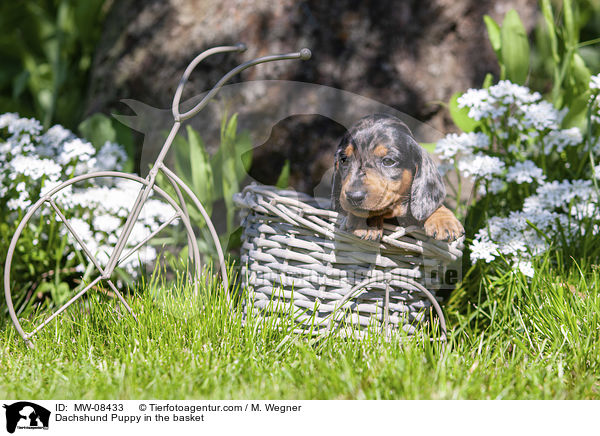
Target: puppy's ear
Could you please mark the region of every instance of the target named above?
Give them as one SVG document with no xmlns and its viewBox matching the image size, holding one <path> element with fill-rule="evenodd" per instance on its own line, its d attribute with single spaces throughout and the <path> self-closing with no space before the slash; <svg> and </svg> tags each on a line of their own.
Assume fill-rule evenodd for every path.
<svg viewBox="0 0 600 436">
<path fill-rule="evenodd" d="M 446 194 L 445 185 L 434 161 L 417 143 L 413 141 L 413 149 L 417 156 L 416 163 L 416 169 L 412 184 L 411 191 L 410 208 L 412 216 L 419 221 L 424 221 L 441 206 Z"/>
</svg>

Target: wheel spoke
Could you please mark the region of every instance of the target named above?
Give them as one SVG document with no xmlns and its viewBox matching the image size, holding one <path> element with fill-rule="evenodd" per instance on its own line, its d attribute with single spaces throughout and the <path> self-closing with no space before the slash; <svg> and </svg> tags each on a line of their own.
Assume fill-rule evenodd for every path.
<svg viewBox="0 0 600 436">
<path fill-rule="evenodd" d="M 29 347 L 33 347 L 32 337 L 54 320 L 91 289 L 103 281 L 108 283 L 108 287 L 114 292 L 130 314 L 135 318 L 134 312 L 125 300 L 123 291 L 116 288 L 116 279 L 110 280 L 114 268 L 109 268 L 104 260 L 104 253 L 96 255 L 92 242 L 87 241 L 84 233 L 78 227 L 74 213 L 79 211 L 67 211 L 68 207 L 56 198 L 59 192 L 81 182 L 89 183 L 98 178 L 117 178 L 135 182 L 144 187 L 150 186 L 150 181 L 133 174 L 111 171 L 101 171 L 78 176 L 63 182 L 41 197 L 28 209 L 14 233 L 6 254 L 4 273 L 4 288 L 8 311 L 14 326 Z M 32 231 L 27 225 L 44 204 L 49 204 L 56 217 L 56 222 L 61 219 L 67 230 L 61 229 L 61 237 L 66 234 L 69 238 L 68 251 L 64 251 L 58 255 L 77 254 L 75 261 L 86 265 L 86 273 L 79 284 L 72 280 L 75 275 L 70 273 L 64 281 L 71 289 L 70 300 L 51 314 L 45 314 L 45 319 L 40 318 L 41 324 L 27 332 L 23 330 L 13 304 L 13 293 L 27 291 L 23 285 L 11 278 L 11 269 L 19 240 L 23 237 L 23 231 Z M 194 254 L 193 259 L 196 272 L 200 271 L 200 260 L 195 235 L 186 212 L 181 191 L 176 185 L 177 198 L 183 203 L 183 208 L 166 192 L 154 184 L 151 191 L 173 208 L 175 215 L 127 253 L 111 260 L 116 264 L 121 264 L 151 240 L 178 218 L 182 219 L 186 231 L 189 249 Z M 45 280 L 43 272 L 38 271 L 37 280 Z M 62 262 L 55 267 L 57 273 Z M 195 198 L 189 190 L 185 192 Z M 66 266 L 74 262 L 65 262 Z M 182 183 L 179 179 L 175 183 Z M 34 219 L 41 219 L 37 215 Z M 195 203 L 200 203 L 196 198 Z M 216 250 L 220 250 L 219 244 Z"/>
<path fill-rule="evenodd" d="M 118 297 L 120 301 L 137 322 L 138 320 L 135 314 L 131 308 L 127 303 L 122 295 L 112 281 L 112 280 L 108 279 L 107 282 L 113 291 Z"/>
<path fill-rule="evenodd" d="M 57 316 L 70 306 L 73 303 L 87 292 L 91 288 L 97 284 L 102 278 L 100 275 L 95 280 L 90 283 L 79 292 L 60 308 L 56 311 L 49 317 L 40 325 L 31 332 L 26 335 L 27 339 L 31 338 L 35 334 L 53 320 Z"/>
<path fill-rule="evenodd" d="M 159 234 L 162 230 L 174 221 L 175 219 L 180 218 L 180 214 L 177 213 L 168 220 L 160 226 L 153 232 L 145 238 L 134 247 L 122 257 L 121 257 L 117 263 L 118 266 L 155 236 Z"/>
<path fill-rule="evenodd" d="M 74 237 L 82 248 L 86 254 L 94 264 L 99 271 L 102 276 L 104 275 L 104 271 L 95 257 L 89 250 L 86 245 L 80 237 L 76 232 L 70 223 L 58 207 L 54 201 L 51 198 L 47 200 L 70 232 Z"/>
</svg>

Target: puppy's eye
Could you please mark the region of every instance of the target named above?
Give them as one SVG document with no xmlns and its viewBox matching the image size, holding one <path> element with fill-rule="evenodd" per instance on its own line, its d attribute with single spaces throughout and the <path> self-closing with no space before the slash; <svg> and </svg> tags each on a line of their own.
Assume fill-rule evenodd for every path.
<svg viewBox="0 0 600 436">
<path fill-rule="evenodd" d="M 397 162 L 393 159 L 387 157 L 382 160 L 382 164 L 387 167 L 391 167 L 395 166 Z"/>
<path fill-rule="evenodd" d="M 343 155 L 340 155 L 339 160 L 341 164 L 345 164 L 346 163 L 348 159 L 347 156 Z"/>
</svg>

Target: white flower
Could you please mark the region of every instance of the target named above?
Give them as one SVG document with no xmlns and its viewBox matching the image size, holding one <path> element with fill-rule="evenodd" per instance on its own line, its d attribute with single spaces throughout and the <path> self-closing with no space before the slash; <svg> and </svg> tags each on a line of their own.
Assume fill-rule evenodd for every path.
<svg viewBox="0 0 600 436">
<path fill-rule="evenodd" d="M 600 90 L 600 74 L 593 76 L 591 76 L 589 85 L 590 89 L 596 90 Z"/>
<path fill-rule="evenodd" d="M 89 240 L 93 239 L 93 237 L 89 224 L 85 221 L 79 218 L 73 218 L 68 220 L 72 228 L 77 235 L 80 236 L 83 241 Z"/>
<path fill-rule="evenodd" d="M 551 130 L 542 140 L 543 147 L 542 148 L 542 152 L 548 154 L 554 150 L 560 153 L 568 146 L 574 146 L 580 144 L 583 140 L 582 134 L 577 127 L 572 127 L 574 128 L 559 130 Z"/>
<path fill-rule="evenodd" d="M 537 92 L 532 92 L 526 87 L 518 85 L 506 80 L 502 80 L 488 89 L 470 89 L 457 99 L 458 106 L 469 108 L 469 117 L 478 120 L 485 118 L 493 119 L 493 124 L 497 129 L 501 127 L 499 118 L 503 115 L 508 113 L 509 115 L 506 121 L 507 125 L 521 130 L 521 119 L 527 111 L 531 112 L 526 119 L 526 125 L 529 124 L 529 127 L 540 124 L 539 117 L 547 113 L 545 105 L 538 106 L 542 96 Z M 499 131 L 500 135 L 509 133 L 507 132 Z"/>
<path fill-rule="evenodd" d="M 10 124 L 15 123 L 19 119 L 19 115 L 16 113 L 5 113 L 1 115 L 0 116 L 0 129 L 8 127 Z"/>
<path fill-rule="evenodd" d="M 75 138 L 63 144 L 63 148 L 56 160 L 61 164 L 66 165 L 72 162 L 71 161 L 75 160 L 83 162 L 88 161 L 95 153 L 95 149 L 89 142 L 81 140 L 80 138 Z"/>
<path fill-rule="evenodd" d="M 31 205 L 30 193 L 40 192 L 43 198 L 63 183 L 59 180 L 66 175 L 76 175 L 98 169 L 121 170 L 127 158 L 124 147 L 107 141 L 97 153 L 92 144 L 77 137 L 70 131 L 57 124 L 41 135 L 41 124 L 35 120 L 21 118 L 16 114 L 2 114 L 0 118 L 0 129 L 6 128 L 12 135 L 4 142 L 0 142 L 0 194 L 6 203 L 8 211 L 23 210 Z M 140 190 L 140 184 L 129 180 L 110 178 L 102 178 L 66 185 L 51 196 L 67 216 L 67 220 L 90 251 L 103 263 L 108 259 L 125 218 L 129 215 L 131 206 Z M 150 198 L 145 205 L 139 220 L 136 224 L 127 248 L 146 237 L 175 213 L 172 207 L 165 202 Z M 155 260 L 157 253 L 154 247 L 149 246 L 142 249 L 128 260 L 125 269 L 134 275 L 139 271 L 132 261 L 139 259 L 143 262 Z M 73 248 L 81 251 L 76 240 L 64 224 L 57 228 L 60 235 L 67 235 L 71 254 L 67 256 L 78 271 L 84 271 L 85 265 L 76 263 Z M 49 218 L 53 212 L 51 208 L 43 207 L 37 213 Z M 13 219 L 20 214 L 10 213 L 7 219 Z"/>
<path fill-rule="evenodd" d="M 592 111 L 591 118 L 592 122 L 596 124 L 600 124 L 600 96 L 598 95 L 598 91 L 597 91 L 591 95 L 588 102 L 591 106 Z"/>
<path fill-rule="evenodd" d="M 94 217 L 93 222 L 94 229 L 107 233 L 110 233 L 116 231 L 123 224 L 123 220 L 112 215 L 108 214 L 102 214 Z"/>
<path fill-rule="evenodd" d="M 497 100 L 507 105 L 512 103 L 523 104 L 538 102 L 541 98 L 541 95 L 537 92 L 531 92 L 529 88 L 515 84 L 507 80 L 501 80 L 496 85 L 490 86 L 489 93 Z"/>
<path fill-rule="evenodd" d="M 77 217 L 68 219 L 69 224 L 77 236 L 80 238 L 92 255 L 97 256 L 99 249 L 99 244 L 95 237 L 95 235 L 90 226 L 85 220 Z M 66 229 L 66 225 L 64 229 L 61 226 L 61 231 L 67 234 L 69 242 L 79 250 L 80 248 L 83 252 L 83 249 L 71 231 Z"/>
<path fill-rule="evenodd" d="M 70 130 L 66 129 L 60 125 L 54 125 L 41 136 L 41 145 L 38 149 L 38 152 L 43 155 L 49 157 L 56 157 L 59 152 L 62 145 L 65 142 L 75 139 L 74 134 Z"/>
<path fill-rule="evenodd" d="M 506 179 L 509 182 L 516 182 L 517 184 L 528 183 L 532 183 L 533 181 L 540 182 L 544 180 L 545 176 L 542 170 L 535 165 L 531 160 L 527 160 L 524 162 L 516 162 L 513 166 L 508 168 Z"/>
<path fill-rule="evenodd" d="M 133 227 L 132 231 L 129 237 L 128 242 L 134 245 L 139 243 L 147 237 L 152 232 L 148 228 L 139 221 L 137 221 Z"/>
<path fill-rule="evenodd" d="M 545 101 L 541 101 L 538 103 L 522 106 L 522 109 L 524 114 L 523 125 L 528 128 L 533 128 L 537 130 L 552 129 L 558 129 L 564 115 L 555 108 L 550 102 Z"/>
<path fill-rule="evenodd" d="M 491 176 L 498 175 L 503 172 L 505 165 L 503 161 L 496 157 L 488 156 L 482 154 L 478 154 L 461 159 L 458 163 L 458 168 L 466 177 L 470 177 L 486 179 L 491 179 Z"/>
<path fill-rule="evenodd" d="M 474 240 L 470 247 L 471 251 L 470 258 L 473 263 L 480 259 L 488 263 L 492 262 L 498 254 L 498 247 L 494 242 L 486 241 Z"/>
<path fill-rule="evenodd" d="M 592 198 L 593 194 L 592 182 L 589 180 L 576 180 L 572 181 L 565 180 L 561 181 L 555 181 L 544 183 L 537 188 L 535 201 L 543 208 L 551 210 L 553 209 L 567 206 L 574 198 L 578 197 L 587 201 Z M 529 208 L 528 204 L 535 200 L 525 199 L 525 206 Z"/>
<path fill-rule="evenodd" d="M 481 252 L 480 244 L 490 242 L 496 245 L 497 252 L 508 258 L 523 260 L 540 254 L 548 249 L 547 237 L 550 241 L 555 238 L 559 230 L 569 237 L 586 230 L 585 224 L 580 224 L 582 220 L 587 219 L 600 220 L 600 213 L 597 195 L 589 180 L 565 180 L 541 183 L 535 194 L 525 199 L 522 211 L 511 211 L 507 217 L 493 217 L 488 220 L 486 227 L 479 230 L 475 237 L 473 244 L 476 248 L 477 253 Z M 527 275 L 531 274 L 532 270 L 525 264 L 523 272 Z M 475 257 L 484 258 L 476 253 Z M 595 227 L 591 231 L 597 231 Z"/>
<path fill-rule="evenodd" d="M 594 169 L 594 176 L 596 179 L 600 179 L 600 165 L 596 165 Z"/>
<path fill-rule="evenodd" d="M 495 194 L 501 191 L 507 184 L 502 180 L 497 178 L 493 178 L 486 181 L 486 183 L 478 185 L 478 193 L 481 195 L 491 194 Z"/>
<path fill-rule="evenodd" d="M 60 203 L 70 207 L 71 203 L 70 199 L 73 194 L 73 184 L 65 186 L 51 197 L 56 201 L 57 199 Z M 42 186 L 40 196 L 44 196 L 55 188 L 64 182 L 51 180 L 46 180 Z"/>
<path fill-rule="evenodd" d="M 60 176 L 62 168 L 50 159 L 39 159 L 36 157 L 30 156 L 18 155 L 12 159 L 9 164 L 13 174 L 19 173 L 34 180 L 40 179 L 44 175 L 51 180 L 56 180 Z"/>
<path fill-rule="evenodd" d="M 140 218 L 143 219 L 145 224 L 153 230 L 154 230 L 160 225 L 170 219 L 175 214 L 175 210 L 168 204 L 162 201 L 155 199 L 149 199 L 144 206 L 141 213 Z M 173 221 L 177 223 L 177 220 Z"/>
<path fill-rule="evenodd" d="M 2 161 L 6 161 L 8 153 L 10 152 L 12 147 L 10 142 L 2 142 L 4 143 L 0 143 L 0 157 L 2 157 Z"/>
<path fill-rule="evenodd" d="M 127 159 L 127 155 L 124 149 L 118 144 L 106 141 L 96 155 L 96 159 L 95 170 L 122 170 L 123 166 Z"/>
<path fill-rule="evenodd" d="M 526 276 L 526 277 L 533 278 L 535 271 L 530 261 L 524 261 L 522 260 L 518 262 L 516 266 L 522 274 Z"/>
<path fill-rule="evenodd" d="M 31 200 L 29 198 L 29 194 L 25 191 L 20 191 L 18 197 L 10 199 L 7 203 L 7 207 L 12 210 L 24 210 L 31 204 Z"/>
<path fill-rule="evenodd" d="M 572 206 L 570 210 L 570 215 L 579 221 L 590 218 L 600 220 L 600 210 L 598 204 L 593 202 L 580 202 Z"/>
<path fill-rule="evenodd" d="M 459 135 L 455 134 L 450 134 L 436 143 L 435 153 L 439 155 L 442 160 L 446 160 L 453 159 L 460 154 L 470 154 L 476 149 L 486 149 L 489 145 L 489 137 L 482 133 L 469 133 L 464 133 Z"/>
<path fill-rule="evenodd" d="M 469 108 L 468 116 L 477 121 L 483 118 L 495 118 L 501 115 L 505 112 L 506 108 L 500 107 L 500 108 L 495 105 L 495 100 L 486 89 L 470 89 L 457 99 L 458 107 L 461 108 L 465 107 Z"/>
<path fill-rule="evenodd" d="M 489 186 L 487 188 L 488 192 L 495 194 L 501 191 L 506 185 L 502 180 L 494 178 L 489 182 Z"/>
<path fill-rule="evenodd" d="M 16 114 L 6 114 L 9 122 L 7 125 L 9 133 L 13 134 L 14 136 L 18 135 L 22 133 L 26 133 L 36 135 L 40 133 L 42 129 L 41 123 L 37 120 L 33 118 L 28 119 L 26 118 L 15 118 L 11 117 Z"/>
<path fill-rule="evenodd" d="M 157 256 L 157 252 L 155 248 L 149 245 L 145 245 L 129 257 L 123 261 L 120 265 L 122 267 L 130 274 L 135 275 L 138 264 L 139 266 L 138 259 L 143 264 L 156 261 Z"/>
</svg>

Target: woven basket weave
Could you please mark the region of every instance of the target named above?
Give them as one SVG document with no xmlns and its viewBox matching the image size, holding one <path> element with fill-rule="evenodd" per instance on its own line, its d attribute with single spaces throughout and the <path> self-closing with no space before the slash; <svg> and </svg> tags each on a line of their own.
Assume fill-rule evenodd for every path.
<svg viewBox="0 0 600 436">
<path fill-rule="evenodd" d="M 243 285 L 249 289 L 247 307 L 265 317 L 278 317 L 284 312 L 293 313 L 297 331 L 316 334 L 334 330 L 346 335 L 362 336 L 370 329 L 375 328 L 386 333 L 399 328 L 410 334 L 428 318 L 429 308 L 433 307 L 438 316 L 442 333 L 445 337 L 445 320 L 436 298 L 436 291 L 440 286 L 433 278 L 443 273 L 449 264 L 457 261 L 462 256 L 462 239 L 451 243 L 437 241 L 427 237 L 421 228 L 384 225 L 384 235 L 380 243 L 362 240 L 339 228 L 338 213 L 318 206 L 330 203 L 328 199 L 315 199 L 305 194 L 266 186 L 251 185 L 234 196 L 234 201 L 241 210 L 243 231 L 241 256 Z"/>
</svg>

